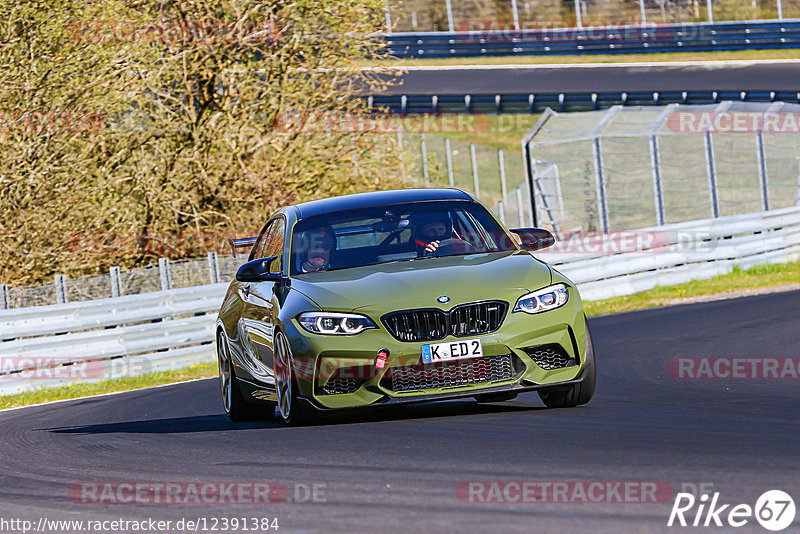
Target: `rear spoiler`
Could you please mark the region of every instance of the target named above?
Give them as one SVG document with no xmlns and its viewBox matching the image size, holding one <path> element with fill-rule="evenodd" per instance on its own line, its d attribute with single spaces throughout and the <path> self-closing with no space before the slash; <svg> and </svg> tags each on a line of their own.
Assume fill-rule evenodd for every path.
<svg viewBox="0 0 800 534">
<path fill-rule="evenodd" d="M 229 238 L 229 245 L 230 245 L 233 257 L 237 257 L 237 250 L 246 249 L 251 249 L 255 244 L 257 240 L 257 236 L 237 239 Z"/>
</svg>

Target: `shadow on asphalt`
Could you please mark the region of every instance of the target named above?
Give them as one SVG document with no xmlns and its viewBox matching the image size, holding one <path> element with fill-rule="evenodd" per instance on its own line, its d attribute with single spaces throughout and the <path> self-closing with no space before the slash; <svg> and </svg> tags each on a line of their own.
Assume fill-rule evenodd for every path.
<svg viewBox="0 0 800 534">
<path fill-rule="evenodd" d="M 279 426 L 277 422 L 273 423 L 268 421 L 261 422 L 233 423 L 223 414 L 155 419 L 63 427 L 37 429 L 62 434 L 111 434 L 118 433 L 163 434 L 240 430 L 261 428 L 266 425 Z"/>
<path fill-rule="evenodd" d="M 473 415 L 539 411 L 547 408 L 515 403 L 479 404 L 467 401 L 456 401 L 400 406 L 371 408 L 367 410 L 356 410 L 334 414 L 325 414 L 316 421 L 314 426 L 323 426 L 398 421 L 444 417 L 459 417 Z M 233 423 L 224 414 L 155 419 L 37 429 L 60 434 L 175 434 L 201 432 L 264 429 L 282 429 L 287 428 L 277 417 L 261 421 Z"/>
</svg>

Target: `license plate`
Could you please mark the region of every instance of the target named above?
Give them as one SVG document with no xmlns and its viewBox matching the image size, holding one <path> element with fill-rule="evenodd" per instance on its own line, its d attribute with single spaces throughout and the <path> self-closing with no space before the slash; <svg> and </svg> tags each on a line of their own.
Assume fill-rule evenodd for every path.
<svg viewBox="0 0 800 534">
<path fill-rule="evenodd" d="M 443 343 L 427 344 L 421 346 L 423 363 L 434 363 L 440 361 L 446 361 L 459 359 L 476 358 L 483 356 L 481 339 L 467 339 Z"/>
</svg>

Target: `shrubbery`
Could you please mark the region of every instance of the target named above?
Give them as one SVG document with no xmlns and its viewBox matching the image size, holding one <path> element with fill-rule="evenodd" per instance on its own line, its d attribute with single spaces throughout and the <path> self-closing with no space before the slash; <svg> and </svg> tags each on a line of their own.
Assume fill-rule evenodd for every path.
<svg viewBox="0 0 800 534">
<path fill-rule="evenodd" d="M 50 279 L 54 273 L 80 274 L 106 270 L 109 265 L 131 266 L 155 261 L 147 241 L 183 233 L 243 236 L 257 232 L 272 210 L 287 203 L 324 196 L 399 186 L 399 160 L 388 136 L 379 137 L 367 132 L 306 132 L 280 127 L 285 116 L 300 117 L 330 109 L 359 114 L 364 105 L 355 95 L 360 89 L 374 90 L 378 83 L 370 72 L 352 71 L 353 60 L 380 54 L 382 43 L 366 37 L 382 25 L 382 2 L 375 0 L 301 0 L 290 2 L 254 0 L 130 1 L 108 0 L 6 0 L 0 6 L 0 254 L 0 282 L 18 285 Z M 81 253 L 81 246 L 110 235 L 136 246 L 108 247 L 102 255 Z"/>
</svg>

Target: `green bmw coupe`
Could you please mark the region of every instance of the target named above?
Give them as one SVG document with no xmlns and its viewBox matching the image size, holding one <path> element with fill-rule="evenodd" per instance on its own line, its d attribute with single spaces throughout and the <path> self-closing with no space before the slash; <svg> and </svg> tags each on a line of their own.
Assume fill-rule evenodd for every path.
<svg viewBox="0 0 800 534">
<path fill-rule="evenodd" d="M 222 304 L 215 329 L 223 406 L 233 421 L 272 417 L 276 407 L 286 424 L 309 423 L 319 412 L 473 396 L 481 403 L 509 400 L 521 392 L 536 390 L 547 407 L 566 407 L 588 403 L 595 390 L 595 368 L 593 346 L 579 293 L 568 279 L 530 253 L 555 243 L 549 231 L 534 228 L 507 230 L 482 204 L 469 194 L 456 189 L 414 189 L 350 195 L 298 204 L 281 209 L 270 218 L 257 238 L 235 240 L 234 247 L 250 247 L 249 260 L 239 268 Z"/>
</svg>

